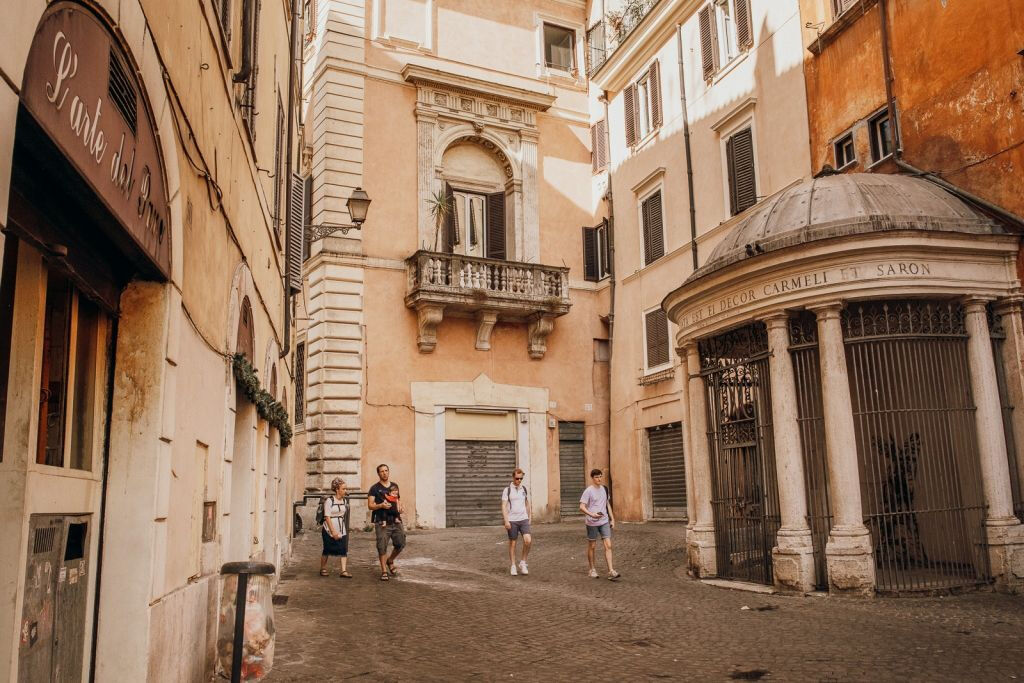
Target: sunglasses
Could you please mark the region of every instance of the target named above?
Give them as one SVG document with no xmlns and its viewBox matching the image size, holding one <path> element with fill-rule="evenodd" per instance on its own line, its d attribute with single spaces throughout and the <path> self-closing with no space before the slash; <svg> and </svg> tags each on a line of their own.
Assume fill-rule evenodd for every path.
<svg viewBox="0 0 1024 683">
<path fill-rule="evenodd" d="M 514 477 L 513 480 L 516 481 L 522 481 L 523 479 L 523 477 Z"/>
</svg>

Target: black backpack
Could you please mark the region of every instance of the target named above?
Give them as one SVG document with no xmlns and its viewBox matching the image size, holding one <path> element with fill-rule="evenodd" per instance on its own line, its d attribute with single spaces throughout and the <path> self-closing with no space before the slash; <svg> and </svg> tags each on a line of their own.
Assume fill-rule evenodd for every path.
<svg viewBox="0 0 1024 683">
<path fill-rule="evenodd" d="M 315 521 L 318 526 L 323 526 L 325 519 L 325 506 L 326 496 L 321 496 L 318 503 L 315 516 Z"/>
</svg>

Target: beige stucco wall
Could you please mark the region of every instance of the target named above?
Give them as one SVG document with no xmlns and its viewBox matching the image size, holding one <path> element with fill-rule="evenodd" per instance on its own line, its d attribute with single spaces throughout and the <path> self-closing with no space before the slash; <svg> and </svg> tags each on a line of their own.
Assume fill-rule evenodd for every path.
<svg viewBox="0 0 1024 683">
<path fill-rule="evenodd" d="M 285 344 L 282 245 L 273 232 L 275 122 L 278 94 L 287 102 L 288 34 L 285 3 L 262 3 L 255 143 L 250 145 L 230 81 L 240 41 L 235 39 L 233 68 L 222 51 L 212 3 L 171 3 L 142 0 L 100 0 L 98 10 L 122 37 L 149 99 L 163 157 L 171 215 L 172 270 L 170 283 L 134 283 L 122 295 L 111 428 L 97 670 L 98 680 L 206 680 L 212 667 L 219 566 L 226 558 L 217 541 L 201 543 L 202 502 L 217 502 L 220 539 L 230 530 L 230 493 L 221 476 L 231 458 L 235 383 L 225 354 L 233 352 L 241 292 L 249 294 L 254 316 L 257 367 L 265 387 L 275 365 L 280 399 L 291 384 L 291 358 L 278 359 Z M 70 476 L 34 463 L 36 420 L 30 397 L 39 381 L 43 265 L 39 254 L 22 243 L 11 369 L 7 420 L 0 480 L 8 493 L 0 519 L 0 534 L 18 551 L 5 554 L 0 569 L 0 680 L 16 680 L 29 513 L 43 512 L 92 512 L 89 623 L 95 598 L 102 460 L 97 455 L 93 472 Z M 0 224 L 6 224 L 17 102 L 26 56 L 45 3 L 29 1 L 6 7 L 0 54 Z M 291 513 L 280 487 L 293 485 L 290 449 L 285 450 L 277 467 L 276 433 L 268 433 L 263 423 L 261 445 L 272 465 L 257 460 L 260 478 L 251 503 L 260 535 L 250 554 L 276 561 L 287 552 Z M 89 639 L 85 640 L 85 677 L 89 671 Z M 186 142 L 177 136 L 176 118 Z"/>
<path fill-rule="evenodd" d="M 612 465 L 617 513 L 627 520 L 651 517 L 649 464 L 647 460 L 645 428 L 683 419 L 680 395 L 684 380 L 678 372 L 679 359 L 672 349 L 673 377 L 644 386 L 637 381 L 644 373 L 644 313 L 659 306 L 665 295 L 680 285 L 693 269 L 693 262 L 680 87 L 680 58 L 675 27 L 680 24 L 692 155 L 698 257 L 700 265 L 735 220 L 729 216 L 724 140 L 732 132 L 750 122 L 753 129 L 758 197 L 769 196 L 810 173 L 800 33 L 800 18 L 796 0 L 753 4 L 754 45 L 705 83 L 701 70 L 699 33 L 693 2 L 661 2 L 648 19 L 593 77 L 591 110 L 594 120 L 604 118 L 604 109 L 593 94 L 605 89 L 609 94 L 610 171 L 614 200 L 615 264 L 619 281 L 616 294 L 610 413 Z M 653 59 L 659 59 L 663 122 L 659 130 L 630 151 L 625 142 L 622 90 L 648 68 Z M 639 201 L 659 186 L 662 192 L 665 233 L 665 256 L 644 268 Z M 674 326 L 669 323 L 669 339 L 674 339 Z"/>
</svg>

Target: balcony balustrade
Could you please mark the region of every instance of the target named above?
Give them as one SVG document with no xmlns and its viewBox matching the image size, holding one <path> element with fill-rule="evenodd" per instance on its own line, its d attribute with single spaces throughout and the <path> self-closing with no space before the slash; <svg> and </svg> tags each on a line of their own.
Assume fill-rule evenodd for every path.
<svg viewBox="0 0 1024 683">
<path fill-rule="evenodd" d="M 626 0 L 618 9 L 609 12 L 597 23 L 588 29 L 586 36 L 587 49 L 586 54 L 588 75 L 592 75 L 608 60 L 612 53 L 624 44 L 632 32 L 660 0 Z"/>
<path fill-rule="evenodd" d="M 568 268 L 420 250 L 407 259 L 408 291 L 405 300 L 406 306 L 418 312 L 418 345 L 421 353 L 433 352 L 437 342 L 436 329 L 445 316 L 477 319 L 476 349 L 489 351 L 491 332 L 498 321 L 528 323 L 529 354 L 532 358 L 541 359 L 546 351 L 546 340 L 554 326 L 554 318 L 567 314 L 571 305 L 568 289 Z"/>
</svg>

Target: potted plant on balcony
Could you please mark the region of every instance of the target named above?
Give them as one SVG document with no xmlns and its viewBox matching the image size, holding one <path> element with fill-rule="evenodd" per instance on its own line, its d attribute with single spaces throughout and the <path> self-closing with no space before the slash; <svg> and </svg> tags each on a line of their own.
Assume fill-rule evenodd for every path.
<svg viewBox="0 0 1024 683">
<path fill-rule="evenodd" d="M 435 234 L 433 246 L 433 250 L 437 252 L 443 251 L 439 242 L 442 228 L 449 214 L 453 210 L 452 199 L 446 195 L 443 191 L 437 189 L 426 201 L 431 215 L 435 221 Z"/>
</svg>

